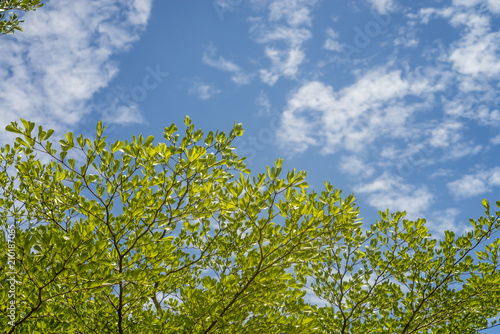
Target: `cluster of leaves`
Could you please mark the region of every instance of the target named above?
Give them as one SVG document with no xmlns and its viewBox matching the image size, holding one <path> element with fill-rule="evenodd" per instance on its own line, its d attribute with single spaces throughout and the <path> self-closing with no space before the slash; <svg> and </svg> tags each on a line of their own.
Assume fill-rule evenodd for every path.
<svg viewBox="0 0 500 334">
<path fill-rule="evenodd" d="M 6 129 L 19 135 L 13 146 L 7 145 L 0 149 L 0 223 L 2 228 L 15 227 L 16 315 L 14 322 L 8 317 L 7 271 L 0 271 L 0 330 L 9 333 L 395 333 L 458 333 L 492 326 L 487 320 L 498 314 L 500 308 L 499 239 L 484 247 L 484 242 L 500 229 L 500 211 L 491 217 L 485 201 L 486 216 L 471 222 L 473 230 L 457 238 L 450 231 L 442 241 L 431 240 L 423 219 L 415 222 L 404 219 L 404 213 L 381 212 L 382 219 L 365 232 L 362 226 L 353 195 L 341 198 L 341 192 L 328 183 L 320 194 L 308 190 L 305 172 L 290 171 L 282 178 L 281 158 L 264 173 L 251 176 L 242 158 L 235 155 L 232 141 L 244 131 L 239 123 L 228 133 L 211 131 L 206 135 L 185 117 L 185 134 L 181 139 L 175 125 L 165 128 L 164 141 L 156 143 L 153 137 L 133 136 L 131 141 L 108 142 L 99 121 L 95 140 L 67 133 L 56 151 L 49 139 L 53 133 L 24 120 L 22 126 L 12 122 Z M 306 303 L 308 291 L 322 300 L 322 304 Z M 7 268 L 8 257 L 0 257 L 0 267 Z M 3 233 L 0 242 L 7 243 Z"/>
<path fill-rule="evenodd" d="M 24 12 L 33 11 L 43 6 L 42 0 L 0 0 L 0 35 L 13 34 L 17 30 L 22 31 L 21 23 L 25 21 L 19 19 L 18 14 L 20 12 Z"/>
</svg>

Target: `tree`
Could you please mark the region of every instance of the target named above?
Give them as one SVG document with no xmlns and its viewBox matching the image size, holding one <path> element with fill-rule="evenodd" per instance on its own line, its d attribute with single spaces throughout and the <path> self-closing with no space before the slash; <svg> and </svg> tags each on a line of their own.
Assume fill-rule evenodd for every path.
<svg viewBox="0 0 500 334">
<path fill-rule="evenodd" d="M 1 270 L 0 315 L 1 330 L 9 333 L 403 333 L 469 333 L 496 324 L 487 320 L 498 315 L 500 308 L 499 240 L 486 243 L 500 227 L 500 211 L 490 215 L 488 202 L 484 201 L 486 216 L 471 222 L 472 230 L 459 238 L 449 231 L 443 240 L 430 239 L 424 220 L 411 221 L 404 219 L 404 213 L 381 212 L 381 220 L 365 230 L 359 218 L 354 196 L 341 197 L 341 192 L 328 182 L 321 194 L 308 190 L 305 172 L 290 171 L 282 178 L 281 158 L 264 173 L 251 176 L 242 158 L 233 153 L 232 141 L 244 131 L 239 123 L 228 133 L 211 131 L 206 135 L 186 117 L 184 137 L 180 137 L 174 124 L 164 130 L 164 141 L 155 143 L 153 137 L 134 136 L 130 141 L 107 142 L 101 121 L 97 126 L 97 134 L 94 140 L 67 133 L 56 151 L 49 139 L 53 133 L 26 121 L 7 126 L 7 130 L 19 135 L 15 143 L 0 149 L 0 222 L 5 230 L 1 242 L 8 247 L 8 254 L 0 259 Z M 308 291 L 325 302 L 321 304 L 308 302 Z"/>
<path fill-rule="evenodd" d="M 43 6 L 42 0 L 0 0 L 0 35 L 13 34 L 17 30 L 22 31 L 21 23 L 23 23 L 23 20 L 19 20 L 18 13 L 23 12 L 33 11 Z"/>
</svg>

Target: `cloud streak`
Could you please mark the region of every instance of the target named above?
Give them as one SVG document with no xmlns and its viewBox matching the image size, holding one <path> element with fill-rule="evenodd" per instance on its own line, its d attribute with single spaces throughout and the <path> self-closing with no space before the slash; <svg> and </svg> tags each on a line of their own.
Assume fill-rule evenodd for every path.
<svg viewBox="0 0 500 334">
<path fill-rule="evenodd" d="M 251 81 L 251 76 L 245 73 L 241 68 L 241 67 L 221 56 L 217 56 L 217 50 L 212 43 L 205 50 L 202 58 L 202 62 L 207 65 L 222 71 L 229 72 L 233 74 L 231 80 L 238 85 L 248 85 Z"/>
</svg>

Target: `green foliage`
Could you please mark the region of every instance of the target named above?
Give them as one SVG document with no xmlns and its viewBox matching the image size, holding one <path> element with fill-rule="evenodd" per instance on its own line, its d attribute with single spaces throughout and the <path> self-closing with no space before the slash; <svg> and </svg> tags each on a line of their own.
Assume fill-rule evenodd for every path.
<svg viewBox="0 0 500 334">
<path fill-rule="evenodd" d="M 500 285 L 498 239 L 481 251 L 477 251 L 479 246 L 493 235 L 499 229 L 498 212 L 492 217 L 486 210 L 486 217 L 472 222 L 473 230 L 457 238 L 453 232 L 446 231 L 443 240 L 431 239 L 424 220 L 407 221 L 402 213 L 391 214 L 380 212 L 382 219 L 364 233 L 360 229 L 334 235 L 336 247 L 325 252 L 321 263 L 306 265 L 314 278 L 313 291 L 328 303 L 318 309 L 322 332 L 361 333 L 459 333 L 469 333 L 488 327 L 487 319 L 498 316 L 500 309 Z"/>
<path fill-rule="evenodd" d="M 18 13 L 23 12 L 33 11 L 43 6 L 42 0 L 2 0 L 0 3 L 0 36 L 7 34 L 13 34 L 17 30 L 22 31 L 21 23 L 25 21 L 19 20 Z"/>
<path fill-rule="evenodd" d="M 53 133 L 24 120 L 21 125 L 13 123 L 5 129 L 18 135 L 15 144 L 0 148 L 0 225 L 14 237 L 15 264 L 5 256 L 1 257 L 0 283 L 8 288 L 8 278 L 15 277 L 15 320 L 9 318 L 8 306 L 12 298 L 3 287 L 0 294 L 0 331 L 10 333 L 401 333 L 466 333 L 489 326 L 488 319 L 497 315 L 500 307 L 499 240 L 485 244 L 499 228 L 500 211 L 490 216 L 489 205 L 485 200 L 486 216 L 471 222 L 472 230 L 459 238 L 449 231 L 441 241 L 431 239 L 423 220 L 407 221 L 402 213 L 380 212 L 382 219 L 366 231 L 362 227 L 353 195 L 341 198 L 341 192 L 327 182 L 322 193 L 309 192 L 305 172 L 290 171 L 284 175 L 280 158 L 263 173 L 251 177 L 243 159 L 234 153 L 233 140 L 244 133 L 240 123 L 229 132 L 202 133 L 186 116 L 184 135 L 180 136 L 175 125 L 165 128 L 163 141 L 155 141 L 154 137 L 133 136 L 131 141 L 107 142 L 102 123 L 98 123 L 96 137 L 92 139 L 67 133 L 57 146 L 48 140 Z M 324 301 L 326 305 L 309 303 L 305 297 L 308 288 Z M 9 234 L 1 234 L 0 243 L 7 246 Z"/>
</svg>

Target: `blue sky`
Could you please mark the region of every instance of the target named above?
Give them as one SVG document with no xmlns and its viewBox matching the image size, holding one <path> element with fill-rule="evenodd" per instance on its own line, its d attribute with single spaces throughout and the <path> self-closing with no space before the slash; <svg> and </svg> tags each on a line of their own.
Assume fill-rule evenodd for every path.
<svg viewBox="0 0 500 334">
<path fill-rule="evenodd" d="M 206 1 L 98 0 L 80 1 L 47 1 L 43 8 L 26 16 L 25 32 L 0 38 L 0 82 L 1 128 L 21 117 L 62 132 L 69 131 L 90 135 L 101 118 L 109 127 L 107 137 L 125 139 L 134 134 L 154 135 L 160 140 L 165 126 L 175 123 L 181 126 L 184 115 L 189 115 L 197 127 L 207 130 L 229 130 L 234 121 L 243 123 L 246 133 L 236 142 L 237 152 L 248 157 L 248 166 L 255 172 L 261 172 L 279 156 L 285 159 L 284 167 L 307 170 L 310 186 L 320 192 L 326 179 L 348 194 L 354 192 L 366 223 L 375 222 L 377 210 L 406 210 L 410 218 L 425 217 L 433 233 L 439 236 L 446 228 L 461 233 L 469 227 L 467 220 L 483 214 L 481 199 L 500 200 L 500 97 L 500 0 L 413 1 L 405 0 L 214 0 Z M 9 134 L 0 133 L 1 145 L 13 139 Z"/>
</svg>

